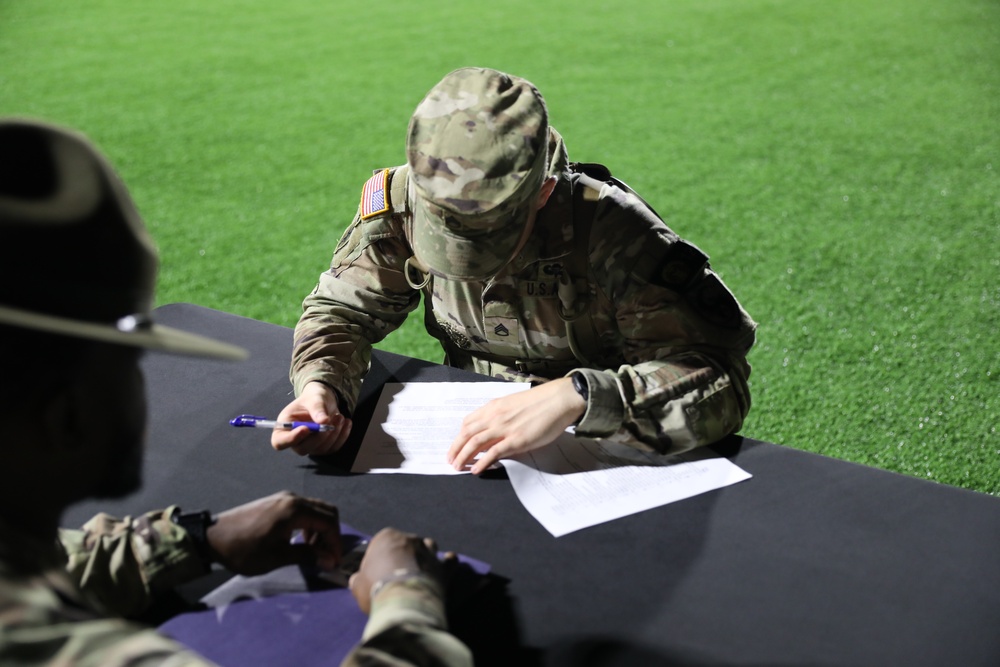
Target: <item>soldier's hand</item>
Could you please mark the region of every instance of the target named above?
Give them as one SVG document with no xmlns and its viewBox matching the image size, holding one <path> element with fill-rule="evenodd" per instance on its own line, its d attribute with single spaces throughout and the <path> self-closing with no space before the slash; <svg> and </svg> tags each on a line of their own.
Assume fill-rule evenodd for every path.
<svg viewBox="0 0 1000 667">
<path fill-rule="evenodd" d="M 442 569 L 442 564 L 437 560 L 435 543 L 428 538 L 422 540 L 415 535 L 402 532 L 393 528 L 384 528 L 373 537 L 366 550 L 365 555 L 357 572 L 350 577 L 349 586 L 361 610 L 366 614 L 370 613 L 372 588 L 377 583 L 403 579 L 410 575 L 421 573 L 426 574 L 440 581 Z"/>
<path fill-rule="evenodd" d="M 339 563 L 341 554 L 339 517 L 337 508 L 321 500 L 301 497 L 288 492 L 282 492 L 237 507 L 219 514 L 215 523 L 207 529 L 206 536 L 213 559 L 235 573 L 247 575 L 262 574 L 278 567 L 292 564 L 317 565 L 324 569 L 331 569 Z M 291 544 L 294 531 L 302 531 L 303 543 Z"/>
<path fill-rule="evenodd" d="M 323 432 L 313 432 L 303 425 L 291 431 L 274 429 L 271 436 L 271 444 L 274 449 L 279 451 L 290 449 L 300 455 L 325 455 L 338 450 L 344 443 L 351 432 L 352 422 L 340 412 L 336 392 L 327 385 L 317 382 L 310 382 L 304 388 L 300 395 L 283 409 L 277 417 L 277 421 L 310 421 L 319 424 L 328 424 L 336 426 L 335 430 Z"/>
<path fill-rule="evenodd" d="M 459 433 L 450 446 L 446 461 L 459 471 L 470 466 L 473 474 L 481 473 L 498 460 L 539 448 L 552 442 L 584 413 L 587 402 L 574 390 L 571 378 L 559 378 L 527 390 L 493 400 L 470 414 L 464 420 Z"/>
</svg>

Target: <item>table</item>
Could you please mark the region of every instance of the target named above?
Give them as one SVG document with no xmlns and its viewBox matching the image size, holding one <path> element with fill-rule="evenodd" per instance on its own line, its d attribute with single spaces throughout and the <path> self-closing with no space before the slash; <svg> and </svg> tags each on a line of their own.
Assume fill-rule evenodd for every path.
<svg viewBox="0 0 1000 667">
<path fill-rule="evenodd" d="M 440 545 L 489 562 L 506 584 L 511 617 L 465 628 L 482 664 L 561 660 L 598 647 L 619 657 L 614 664 L 905 665 L 1000 665 L 1000 498 L 857 465 L 735 435 L 715 448 L 754 476 L 747 482 L 553 539 L 524 509 L 502 473 L 490 478 L 347 474 L 344 460 L 320 462 L 270 450 L 267 432 L 231 428 L 227 420 L 241 412 L 275 416 L 290 398 L 287 370 L 293 336 L 289 329 L 191 305 L 173 304 L 156 309 L 156 321 L 227 340 L 251 350 L 249 362 L 231 363 L 149 354 L 143 361 L 151 413 L 143 490 L 123 500 L 82 503 L 68 511 L 63 525 L 80 525 L 98 509 L 124 515 L 176 503 L 185 508 L 220 510 L 284 488 L 337 503 L 344 521 L 369 534 L 388 524 L 436 538 Z M 363 390 L 349 447 L 357 447 L 381 385 L 387 381 L 483 381 L 489 378 L 376 350 Z M 479 645 L 493 630 L 501 634 L 492 648 Z"/>
</svg>

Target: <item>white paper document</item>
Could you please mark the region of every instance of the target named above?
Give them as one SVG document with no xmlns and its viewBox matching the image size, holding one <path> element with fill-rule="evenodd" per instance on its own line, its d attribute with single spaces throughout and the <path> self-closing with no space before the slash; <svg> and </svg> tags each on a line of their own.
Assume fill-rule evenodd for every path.
<svg viewBox="0 0 1000 667">
<path fill-rule="evenodd" d="M 439 382 L 385 383 L 369 426 L 352 467 L 352 472 L 426 474 L 431 475 L 468 474 L 462 471 L 456 471 L 445 461 L 448 448 L 459 432 L 463 418 L 492 399 L 530 389 L 527 383 L 489 382 Z"/>
<path fill-rule="evenodd" d="M 529 513 L 556 537 L 578 530 L 730 485 L 748 479 L 751 475 L 723 457 L 704 449 L 677 456 L 649 454 L 621 444 L 575 437 L 565 434 L 548 446 L 502 461 L 517 496 Z"/>
<path fill-rule="evenodd" d="M 566 433 L 549 445 L 502 462 L 518 498 L 532 516 L 556 537 L 581 529 L 717 489 L 748 479 L 752 476 L 724 457 L 704 449 L 678 456 L 652 455 L 622 444 L 582 438 Z M 451 475 L 469 473 L 455 471 L 444 458 L 465 416 L 488 401 L 531 388 L 527 383 L 388 383 L 384 386 L 351 472 Z"/>
</svg>

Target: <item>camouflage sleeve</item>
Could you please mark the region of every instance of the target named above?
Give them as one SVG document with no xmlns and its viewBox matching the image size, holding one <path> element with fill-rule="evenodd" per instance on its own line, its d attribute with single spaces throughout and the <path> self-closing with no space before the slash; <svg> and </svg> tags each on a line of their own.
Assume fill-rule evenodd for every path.
<svg viewBox="0 0 1000 667">
<path fill-rule="evenodd" d="M 318 284 L 303 302 L 303 313 L 296 327 L 290 376 L 297 396 L 310 381 L 323 382 L 336 390 L 345 401 L 347 411 L 353 411 L 360 388 L 360 382 L 370 363 L 371 347 L 401 325 L 408 314 L 419 305 L 420 293 L 409 286 L 403 272 L 404 262 L 413 254 L 406 241 L 401 222 L 391 212 L 362 220 L 360 211 L 341 239 L 334 253 L 329 270 L 322 274 Z"/>
<path fill-rule="evenodd" d="M 634 197 L 612 188 L 607 200 L 598 210 L 591 241 L 591 266 L 602 267 L 597 283 L 614 321 L 625 364 L 609 371 L 582 369 L 590 389 L 587 409 L 577 428 L 579 435 L 610 438 L 664 453 L 678 453 L 715 442 L 739 429 L 750 407 L 748 352 L 754 341 L 756 326 L 696 247 L 680 239 Z"/>
<path fill-rule="evenodd" d="M 0 664 L 27 667 L 41 667 L 45 665 L 64 665 L 74 667 L 211 667 L 215 664 L 197 655 L 185 647 L 153 630 L 116 618 L 96 618 L 83 619 L 79 610 L 46 609 L 46 616 L 35 618 L 25 617 L 10 619 L 10 615 L 29 608 L 13 609 L 7 606 L 0 629 Z M 33 595 L 32 607 L 44 593 L 37 590 Z M 41 612 L 38 608 L 31 608 L 31 612 Z"/>
<path fill-rule="evenodd" d="M 468 648 L 447 631 L 442 593 L 436 583 L 423 576 L 386 585 L 372 601 L 372 611 L 360 644 L 342 661 L 342 667 L 401 667 L 413 665 L 432 667 L 471 667 L 473 660 Z"/>
<path fill-rule="evenodd" d="M 156 594 L 205 574 L 206 566 L 185 530 L 173 522 L 171 517 L 176 508 L 172 507 L 166 510 L 151 512 L 137 518 L 126 517 L 120 520 L 105 514 L 98 514 L 80 530 L 60 530 L 60 541 L 67 555 L 67 572 L 85 594 L 102 605 L 102 611 L 126 617 L 134 617 L 145 609 Z"/>
</svg>

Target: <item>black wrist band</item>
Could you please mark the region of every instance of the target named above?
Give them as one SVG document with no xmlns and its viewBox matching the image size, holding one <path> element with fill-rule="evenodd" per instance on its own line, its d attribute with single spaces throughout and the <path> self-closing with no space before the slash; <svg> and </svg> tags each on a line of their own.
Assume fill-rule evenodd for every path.
<svg viewBox="0 0 1000 667">
<path fill-rule="evenodd" d="M 589 403 L 589 387 L 585 377 L 582 373 L 574 372 L 571 376 L 574 390 L 581 396 L 585 403 Z M 573 424 L 579 424 L 583 417 L 582 414 Z M 584 414 L 587 412 L 585 407 Z"/>
<path fill-rule="evenodd" d="M 212 557 L 207 537 L 207 529 L 215 523 L 215 519 L 209 511 L 203 511 L 187 513 L 182 513 L 178 510 L 171 517 L 174 523 L 180 526 L 186 531 L 192 542 L 207 571 L 211 568 Z"/>
</svg>

